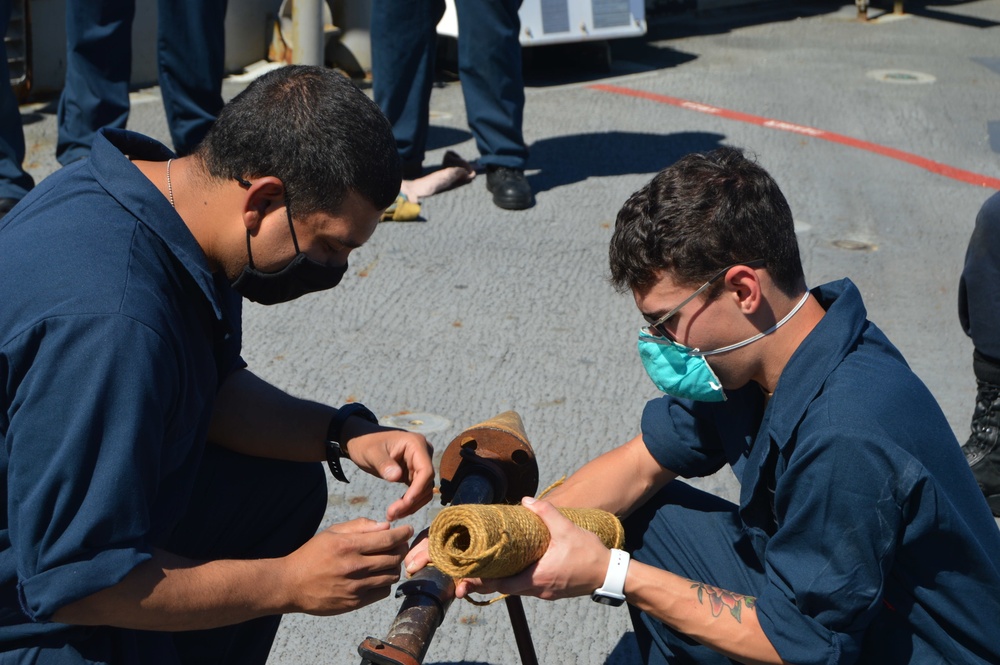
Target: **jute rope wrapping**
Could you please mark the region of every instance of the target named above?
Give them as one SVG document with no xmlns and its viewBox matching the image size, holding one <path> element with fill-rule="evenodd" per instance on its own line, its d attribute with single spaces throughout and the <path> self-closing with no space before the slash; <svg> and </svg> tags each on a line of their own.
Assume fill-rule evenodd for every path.
<svg viewBox="0 0 1000 665">
<path fill-rule="evenodd" d="M 544 522 L 532 512 L 519 505 L 465 504 L 445 507 L 433 520 L 429 530 L 429 555 L 434 566 L 453 578 L 473 577 L 486 578 L 499 578 L 517 574 L 539 559 L 546 551 L 550 537 Z M 559 512 L 577 525 L 598 535 L 608 548 L 621 548 L 624 541 L 624 529 L 619 519 L 609 512 L 596 509 L 558 508 Z"/>
</svg>

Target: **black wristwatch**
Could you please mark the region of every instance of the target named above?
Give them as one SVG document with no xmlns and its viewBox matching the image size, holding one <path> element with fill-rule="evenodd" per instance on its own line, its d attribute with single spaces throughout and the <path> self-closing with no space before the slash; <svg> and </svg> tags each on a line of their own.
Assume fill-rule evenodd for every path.
<svg viewBox="0 0 1000 665">
<path fill-rule="evenodd" d="M 347 448 L 347 443 L 343 438 L 342 431 L 345 423 L 351 417 L 360 417 L 374 424 L 378 424 L 378 417 L 361 403 L 354 402 L 340 407 L 331 419 L 328 428 L 325 444 L 327 463 L 332 475 L 338 480 L 345 483 L 349 482 L 344 474 L 341 463 L 341 458 L 348 457 Z"/>
</svg>

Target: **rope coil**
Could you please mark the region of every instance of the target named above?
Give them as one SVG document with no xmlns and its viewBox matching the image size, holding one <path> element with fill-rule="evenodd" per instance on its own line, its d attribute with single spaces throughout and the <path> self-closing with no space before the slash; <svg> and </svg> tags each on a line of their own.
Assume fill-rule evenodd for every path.
<svg viewBox="0 0 1000 665">
<path fill-rule="evenodd" d="M 429 555 L 434 566 L 453 578 L 473 577 L 486 578 L 501 578 L 519 573 L 536 561 L 546 552 L 550 537 L 548 530 L 540 518 L 521 505 L 468 504 L 445 507 L 433 520 L 429 530 Z M 578 526 L 595 533 L 608 548 L 621 548 L 624 542 L 624 528 L 616 516 L 602 509 L 559 508 L 559 512 Z"/>
</svg>

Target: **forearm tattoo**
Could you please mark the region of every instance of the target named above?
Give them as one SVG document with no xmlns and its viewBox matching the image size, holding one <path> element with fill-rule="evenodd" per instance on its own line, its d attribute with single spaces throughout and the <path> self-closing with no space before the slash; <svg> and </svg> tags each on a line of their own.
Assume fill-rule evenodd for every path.
<svg viewBox="0 0 1000 665">
<path fill-rule="evenodd" d="M 699 582 L 692 581 L 691 588 L 696 589 L 699 603 L 704 604 L 706 594 L 714 617 L 719 617 L 724 608 L 728 608 L 731 615 L 735 618 L 737 622 L 741 622 L 741 615 L 743 606 L 752 611 L 755 607 L 756 601 L 755 597 L 731 592 Z"/>
</svg>

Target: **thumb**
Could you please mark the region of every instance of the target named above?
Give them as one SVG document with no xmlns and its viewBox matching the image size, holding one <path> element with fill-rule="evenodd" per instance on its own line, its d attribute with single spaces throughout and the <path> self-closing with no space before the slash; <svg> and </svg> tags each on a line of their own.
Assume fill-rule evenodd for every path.
<svg viewBox="0 0 1000 665">
<path fill-rule="evenodd" d="M 560 513 L 557 508 L 547 501 L 535 499 L 530 497 L 526 497 L 522 499 L 522 504 L 525 508 L 538 516 L 552 535 L 564 532 L 569 528 L 576 526 L 567 518 Z"/>
<path fill-rule="evenodd" d="M 381 468 L 381 475 L 382 479 L 391 482 L 397 482 L 401 480 L 403 476 L 403 470 L 397 463 L 390 461 Z"/>
</svg>

